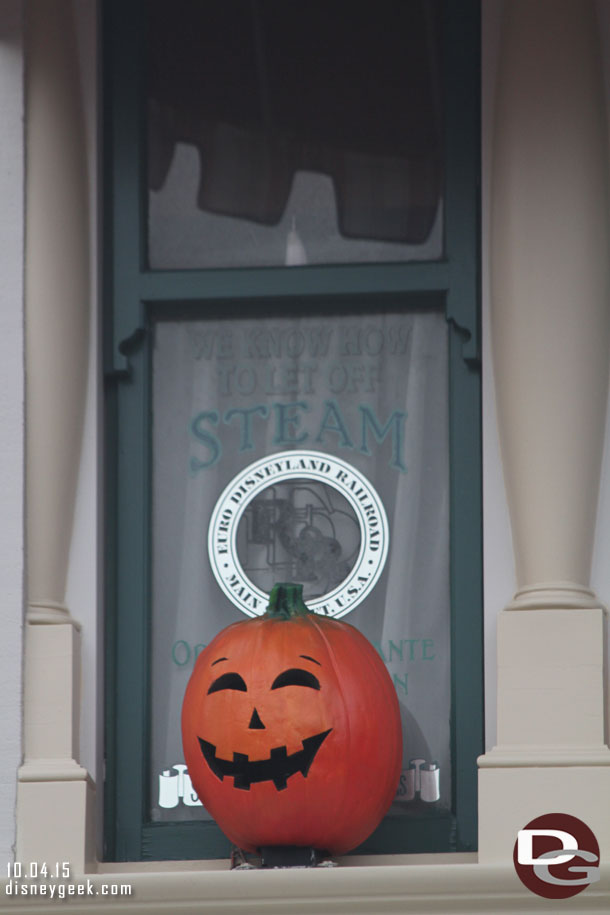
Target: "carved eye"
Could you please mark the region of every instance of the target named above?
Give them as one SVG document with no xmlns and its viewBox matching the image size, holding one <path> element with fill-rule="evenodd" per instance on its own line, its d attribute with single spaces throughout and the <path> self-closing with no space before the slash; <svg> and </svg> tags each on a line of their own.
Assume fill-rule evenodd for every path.
<svg viewBox="0 0 610 915">
<path fill-rule="evenodd" d="M 236 673 L 230 672 L 222 675 L 212 682 L 208 690 L 208 695 L 218 691 L 227 689 L 241 691 L 247 691 L 246 683 L 240 675 Z"/>
<path fill-rule="evenodd" d="M 317 678 L 307 670 L 296 668 L 291 668 L 278 675 L 271 686 L 272 690 L 287 686 L 294 685 L 308 687 L 316 690 L 320 690 L 320 684 Z"/>
</svg>

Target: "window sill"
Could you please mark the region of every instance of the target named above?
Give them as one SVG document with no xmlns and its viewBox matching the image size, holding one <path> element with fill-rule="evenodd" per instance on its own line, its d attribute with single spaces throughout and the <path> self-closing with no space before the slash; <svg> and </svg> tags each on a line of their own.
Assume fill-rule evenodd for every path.
<svg viewBox="0 0 610 915">
<path fill-rule="evenodd" d="M 118 862 L 98 862 L 96 869 L 97 875 L 164 873 L 188 872 L 193 873 L 222 872 L 230 871 L 229 859 L 209 859 L 205 860 Z M 342 868 L 350 868 L 373 867 L 377 869 L 389 866 L 416 866 L 471 864 L 477 864 L 477 853 L 448 853 L 446 854 L 417 854 L 377 855 L 373 856 L 357 855 L 343 856 L 336 859 L 338 866 Z M 304 868 L 291 868 L 291 872 L 309 870 Z M 317 873 L 323 869 L 316 869 Z"/>
<path fill-rule="evenodd" d="M 130 897 L 113 896 L 107 901 L 114 915 L 142 912 L 165 914 L 169 911 L 179 911 L 185 915 L 219 915 L 310 915 L 313 911 L 330 915 L 383 915 L 467 915 L 553 911 L 553 902 L 545 903 L 522 887 L 511 866 L 478 865 L 476 855 L 422 855 L 343 859 L 337 868 L 229 871 L 227 862 L 151 862 L 147 864 L 101 864 L 97 874 L 75 878 L 75 882 L 90 882 L 94 892 L 104 884 L 131 884 L 132 890 Z M 562 913 L 607 915 L 610 898 L 610 867 L 602 868 L 602 880 L 572 899 L 562 900 Z M 22 913 L 56 911 L 58 900 L 13 896 L 11 907 Z M 107 903 L 101 893 L 97 898 L 79 898 L 79 912 L 96 911 Z"/>
</svg>

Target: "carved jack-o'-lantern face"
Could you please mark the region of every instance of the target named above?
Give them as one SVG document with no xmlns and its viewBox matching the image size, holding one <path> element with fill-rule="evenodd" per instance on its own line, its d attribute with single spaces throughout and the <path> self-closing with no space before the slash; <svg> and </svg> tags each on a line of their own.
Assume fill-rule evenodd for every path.
<svg viewBox="0 0 610 915">
<path fill-rule="evenodd" d="M 265 758 L 250 758 L 249 753 L 234 751 L 231 759 L 219 757 L 216 752 L 216 746 L 207 740 L 198 737 L 202 753 L 211 770 L 222 781 L 225 776 L 233 776 L 233 788 L 249 790 L 253 783 L 272 781 L 278 791 L 286 789 L 289 778 L 299 772 L 306 778 L 319 748 L 333 728 L 329 728 L 321 732 L 302 738 L 302 748 L 289 754 L 286 745 L 274 746 Z M 320 680 L 309 670 L 295 667 L 281 671 L 270 686 L 270 691 L 292 687 L 320 690 Z M 240 692 L 248 692 L 247 684 L 239 673 L 230 671 L 222 674 L 213 680 L 207 691 L 207 695 L 224 690 L 234 690 Z M 268 730 L 262 718 L 257 707 L 253 707 L 247 727 L 248 731 Z M 259 703 L 268 721 L 272 720 L 276 724 L 272 703 L 265 701 L 265 697 L 261 695 Z M 246 738 L 243 742 L 251 751 L 258 741 Z M 313 658 L 301 655 L 304 660 L 313 664 L 320 664 Z M 229 658 L 218 658 L 212 665 L 229 662 Z M 275 712 L 281 708 L 281 699 L 275 703 Z M 263 743 L 269 742 L 263 738 Z"/>
<path fill-rule="evenodd" d="M 402 744 L 398 704 L 393 684 L 373 646 L 352 625 L 311 614 L 302 602 L 300 586 L 275 586 L 267 615 L 235 624 L 222 631 L 200 655 L 185 694 L 182 721 L 184 751 L 189 773 L 201 799 L 231 841 L 249 851 L 265 845 L 302 845 L 339 853 L 349 850 L 371 833 L 391 803 L 400 771 Z"/>
</svg>

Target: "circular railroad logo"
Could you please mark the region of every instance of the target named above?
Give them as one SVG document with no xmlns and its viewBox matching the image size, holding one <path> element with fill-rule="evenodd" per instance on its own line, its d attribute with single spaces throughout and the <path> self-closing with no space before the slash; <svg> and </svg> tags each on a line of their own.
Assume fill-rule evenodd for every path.
<svg viewBox="0 0 610 915">
<path fill-rule="evenodd" d="M 354 467 L 342 459 L 316 451 L 294 450 L 268 456 L 253 463 L 236 475 L 219 497 L 212 514 L 208 534 L 208 552 L 212 569 L 220 587 L 234 605 L 247 615 L 256 616 L 265 612 L 271 588 L 276 581 L 302 582 L 309 609 L 326 616 L 341 617 L 350 612 L 370 594 L 384 568 L 389 546 L 388 522 L 383 504 L 371 483 Z"/>
</svg>

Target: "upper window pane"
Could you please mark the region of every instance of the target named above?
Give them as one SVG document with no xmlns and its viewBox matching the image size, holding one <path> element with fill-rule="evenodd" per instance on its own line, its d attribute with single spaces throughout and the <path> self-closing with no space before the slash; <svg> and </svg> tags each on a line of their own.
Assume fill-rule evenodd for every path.
<svg viewBox="0 0 610 915">
<path fill-rule="evenodd" d="M 150 0 L 147 8 L 148 192 L 148 261 L 153 269 L 175 269 L 437 259 L 442 255 L 442 118 L 440 88 L 440 17 L 436 0 L 378 0 L 356 4 L 348 0 L 310 0 L 301 4 L 262 0 Z"/>
</svg>

